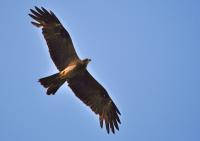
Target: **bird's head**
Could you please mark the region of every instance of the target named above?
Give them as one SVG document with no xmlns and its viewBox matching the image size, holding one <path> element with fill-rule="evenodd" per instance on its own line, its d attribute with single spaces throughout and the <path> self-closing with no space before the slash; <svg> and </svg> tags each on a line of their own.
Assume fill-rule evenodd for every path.
<svg viewBox="0 0 200 141">
<path fill-rule="evenodd" d="M 88 63 L 92 60 L 87 58 L 83 60 L 83 63 L 87 65 L 88 65 Z"/>
</svg>

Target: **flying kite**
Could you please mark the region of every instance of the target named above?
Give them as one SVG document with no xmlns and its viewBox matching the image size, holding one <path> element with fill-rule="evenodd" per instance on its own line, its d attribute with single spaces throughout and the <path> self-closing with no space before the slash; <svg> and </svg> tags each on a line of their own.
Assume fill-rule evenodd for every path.
<svg viewBox="0 0 200 141">
<path fill-rule="evenodd" d="M 31 13 L 29 16 L 36 20 L 31 22 L 33 25 L 39 28 L 42 28 L 42 32 L 48 46 L 50 55 L 53 61 L 59 72 L 50 76 L 39 79 L 40 84 L 47 89 L 47 95 L 54 95 L 59 88 L 66 82 L 67 82 L 69 86 L 77 97 L 84 103 L 92 109 L 92 111 L 99 115 L 100 127 L 102 128 L 104 123 L 108 134 L 111 129 L 113 133 L 115 133 L 115 129 L 119 130 L 118 124 L 121 123 L 119 118 L 120 112 L 112 100 L 103 86 L 98 82 L 94 78 L 87 70 L 87 65 L 92 60 L 88 58 L 81 60 L 78 56 L 73 45 L 72 40 L 69 34 L 55 15 L 52 11 L 48 11 L 42 7 L 41 8 L 35 7 L 35 9 L 30 9 Z"/>
</svg>

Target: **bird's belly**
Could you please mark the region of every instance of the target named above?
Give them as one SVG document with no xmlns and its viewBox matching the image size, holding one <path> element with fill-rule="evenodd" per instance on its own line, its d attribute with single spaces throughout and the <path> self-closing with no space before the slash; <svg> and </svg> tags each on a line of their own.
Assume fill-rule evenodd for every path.
<svg viewBox="0 0 200 141">
<path fill-rule="evenodd" d="M 69 79 L 73 77 L 79 73 L 80 73 L 82 69 L 81 68 L 79 65 L 72 65 L 70 66 L 69 66 L 62 71 L 60 73 L 60 78 L 65 79 Z"/>
</svg>

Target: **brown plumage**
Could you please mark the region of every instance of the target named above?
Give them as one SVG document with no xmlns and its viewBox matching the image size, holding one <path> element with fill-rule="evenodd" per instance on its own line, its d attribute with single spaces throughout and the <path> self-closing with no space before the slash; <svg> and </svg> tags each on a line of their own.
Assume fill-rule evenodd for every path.
<svg viewBox="0 0 200 141">
<path fill-rule="evenodd" d="M 36 27 L 42 28 L 42 32 L 47 43 L 49 49 L 50 55 L 59 72 L 53 75 L 43 78 L 39 79 L 39 81 L 47 90 L 47 95 L 55 94 L 59 87 L 67 81 L 68 85 L 79 99 L 92 109 L 95 113 L 99 115 L 100 126 L 103 127 L 104 122 L 105 123 L 108 134 L 110 130 L 115 134 L 115 129 L 119 130 L 118 124 L 120 123 L 119 117 L 120 113 L 118 109 L 112 100 L 103 86 L 95 80 L 91 74 L 87 70 L 87 65 L 92 60 L 88 59 L 80 60 L 75 50 L 70 36 L 66 29 L 62 25 L 58 19 L 52 11 L 48 11 L 42 7 L 41 8 L 35 7 L 35 9 L 30 9 L 31 13 L 29 16 L 36 20 L 31 22 Z"/>
</svg>

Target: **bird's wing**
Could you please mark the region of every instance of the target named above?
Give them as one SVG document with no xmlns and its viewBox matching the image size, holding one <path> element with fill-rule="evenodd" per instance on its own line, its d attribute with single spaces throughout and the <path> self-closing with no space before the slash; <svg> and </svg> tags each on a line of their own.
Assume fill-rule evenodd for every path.
<svg viewBox="0 0 200 141">
<path fill-rule="evenodd" d="M 86 105 L 90 106 L 90 107 L 95 113 L 99 115 L 100 125 L 102 129 L 103 125 L 103 122 L 105 122 L 106 127 L 108 134 L 110 129 L 111 129 L 114 134 L 115 132 L 115 127 L 118 131 L 119 130 L 118 123 L 120 123 L 120 120 L 118 115 L 120 115 L 120 113 L 118 109 L 110 97 L 107 92 L 102 85 L 97 82 L 87 70 L 82 73 L 74 77 L 68 81 L 68 84 L 69 86 L 78 98 L 83 101 Z"/>
<path fill-rule="evenodd" d="M 64 28 L 58 19 L 52 11 L 48 11 L 42 7 L 40 9 L 37 7 L 35 7 L 35 10 L 31 9 L 30 10 L 32 13 L 28 15 L 33 18 L 35 21 L 31 23 L 37 27 L 42 27 L 42 32 L 47 43 L 49 49 L 50 55 L 57 68 L 61 71 L 62 70 L 72 62 L 79 59 L 75 50 L 70 36 L 66 29 Z"/>
</svg>

